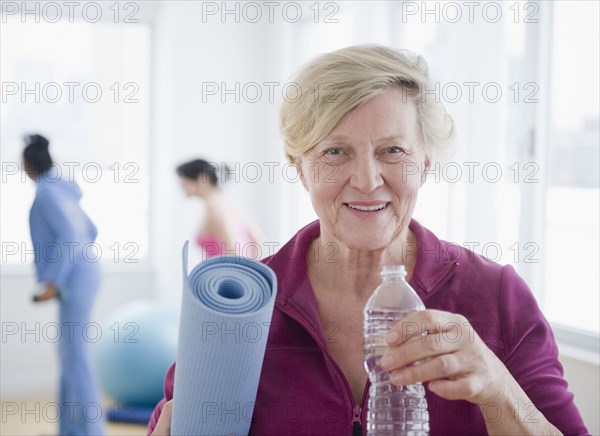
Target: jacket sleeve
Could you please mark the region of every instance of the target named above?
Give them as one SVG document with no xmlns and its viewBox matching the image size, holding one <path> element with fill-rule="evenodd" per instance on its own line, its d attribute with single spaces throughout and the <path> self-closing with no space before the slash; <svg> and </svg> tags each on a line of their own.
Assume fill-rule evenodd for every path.
<svg viewBox="0 0 600 436">
<path fill-rule="evenodd" d="M 82 244 L 88 241 L 82 241 L 79 209 L 72 206 L 70 202 L 61 199 L 59 195 L 51 190 L 39 190 L 36 199 L 38 211 L 42 220 L 46 223 L 53 236 L 53 245 L 39 247 L 40 255 L 36 261 L 45 263 L 46 267 L 38 278 L 39 282 L 53 283 L 59 288 L 63 288 L 75 261 L 75 256 L 82 251 Z"/>
<path fill-rule="evenodd" d="M 150 419 L 148 427 L 148 431 L 147 435 L 150 436 L 154 430 L 161 414 L 165 403 L 173 398 L 174 377 L 175 369 L 176 364 L 174 363 L 168 370 L 165 377 L 164 384 L 164 397 L 155 407 Z"/>
<path fill-rule="evenodd" d="M 526 284 L 510 265 L 503 268 L 500 308 L 501 326 L 505 353 L 503 362 L 539 411 L 565 435 L 583 435 L 589 434 L 573 400 L 574 396 L 568 389 L 568 383 L 563 377 L 563 368 L 558 358 L 558 349 L 550 325 L 541 312 L 533 295 Z M 535 423 L 538 418 L 532 405 L 519 405 L 520 418 Z"/>
</svg>

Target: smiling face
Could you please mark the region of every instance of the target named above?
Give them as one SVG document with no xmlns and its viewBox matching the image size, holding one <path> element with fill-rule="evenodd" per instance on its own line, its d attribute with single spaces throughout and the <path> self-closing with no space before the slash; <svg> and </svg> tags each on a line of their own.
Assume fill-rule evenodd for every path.
<svg viewBox="0 0 600 436">
<path fill-rule="evenodd" d="M 336 240 L 351 249 L 364 250 L 375 250 L 388 247 L 400 234 L 406 234 L 416 202 L 418 192 L 424 181 L 424 173 L 428 163 L 417 118 L 417 112 L 413 102 L 404 97 L 399 87 L 390 87 L 345 116 L 327 137 L 302 156 L 298 162 L 302 181 L 310 195 L 314 209 L 320 220 L 322 238 Z"/>
</svg>

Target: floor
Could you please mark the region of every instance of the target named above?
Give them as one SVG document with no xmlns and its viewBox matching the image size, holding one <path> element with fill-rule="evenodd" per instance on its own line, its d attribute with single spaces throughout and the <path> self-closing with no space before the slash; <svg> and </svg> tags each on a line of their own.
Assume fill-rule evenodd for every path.
<svg viewBox="0 0 600 436">
<path fill-rule="evenodd" d="M 42 398 L 38 399 L 33 399 L 9 401 L 4 401 L 1 403 L 0 436 L 56 436 L 58 432 L 58 425 L 55 421 L 55 410 L 53 407 L 55 400 L 51 398 Z M 141 436 L 147 434 L 147 426 L 143 425 L 125 424 L 108 422 L 106 428 L 106 436 Z"/>
</svg>

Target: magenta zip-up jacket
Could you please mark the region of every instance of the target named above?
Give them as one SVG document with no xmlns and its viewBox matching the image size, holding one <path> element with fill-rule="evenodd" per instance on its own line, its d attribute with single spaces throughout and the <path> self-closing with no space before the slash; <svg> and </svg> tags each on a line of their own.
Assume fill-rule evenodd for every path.
<svg viewBox="0 0 600 436">
<path fill-rule="evenodd" d="M 428 309 L 442 310 L 464 315 L 477 333 L 505 365 L 540 412 L 565 435 L 588 434 L 563 375 L 553 334 L 528 287 L 511 266 L 502 266 L 457 245 L 442 241 L 413 219 L 409 226 L 416 237 L 417 259 L 410 282 Z M 306 256 L 309 245 L 320 233 L 319 221 L 315 221 L 302 229 L 274 255 L 262 260 L 277 274 L 278 292 L 267 344 L 251 426 L 250 435 L 366 435 L 366 410 L 369 382 L 365 387 L 361 402 L 356 404 L 345 376 L 326 350 L 326 333 L 322 329 L 316 299 L 307 275 Z M 485 422 L 479 406 L 465 401 L 448 401 L 430 392 L 425 383 L 430 421 L 430 435 L 487 435 Z M 149 435 L 153 431 L 165 402 L 173 396 L 174 364 L 165 377 L 165 398 L 156 406 L 149 425 Z M 496 417 L 498 410 L 492 405 L 485 410 L 491 418 Z M 521 412 L 533 410 L 532 406 L 520 405 Z M 535 413 L 520 419 L 536 420 Z M 466 325 L 462 333 L 470 334 Z"/>
</svg>

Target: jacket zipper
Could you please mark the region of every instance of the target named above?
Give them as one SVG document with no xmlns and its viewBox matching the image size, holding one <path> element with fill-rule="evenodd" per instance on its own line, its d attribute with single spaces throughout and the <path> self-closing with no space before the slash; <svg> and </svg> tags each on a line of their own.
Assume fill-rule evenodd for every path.
<svg viewBox="0 0 600 436">
<path fill-rule="evenodd" d="M 366 408 L 367 404 L 366 404 L 369 393 L 370 387 L 370 381 L 368 378 L 366 383 L 361 400 L 361 405 L 356 405 L 354 408 L 354 415 L 352 423 L 353 427 L 353 436 L 362 436 L 362 413 Z M 355 421 L 359 425 L 355 427 Z"/>
<path fill-rule="evenodd" d="M 354 406 L 353 414 L 352 427 L 352 435 L 355 436 L 362 436 L 362 425 L 361 416 L 362 410 L 361 406 L 357 404 L 357 405 Z"/>
</svg>

